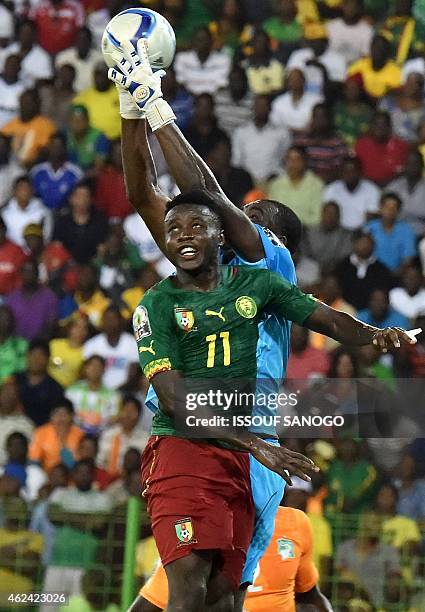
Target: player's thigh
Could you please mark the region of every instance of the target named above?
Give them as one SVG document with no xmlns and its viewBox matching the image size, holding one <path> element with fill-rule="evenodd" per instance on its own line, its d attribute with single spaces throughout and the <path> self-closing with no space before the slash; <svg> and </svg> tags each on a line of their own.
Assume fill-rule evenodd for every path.
<svg viewBox="0 0 425 612">
<path fill-rule="evenodd" d="M 190 554 L 166 565 L 164 569 L 166 573 L 169 587 L 169 596 L 168 607 L 184 605 L 186 610 L 196 612 L 203 609 L 206 600 L 208 583 L 212 570 L 214 557 L 218 554 L 212 550 L 204 551 L 192 551 Z"/>
</svg>

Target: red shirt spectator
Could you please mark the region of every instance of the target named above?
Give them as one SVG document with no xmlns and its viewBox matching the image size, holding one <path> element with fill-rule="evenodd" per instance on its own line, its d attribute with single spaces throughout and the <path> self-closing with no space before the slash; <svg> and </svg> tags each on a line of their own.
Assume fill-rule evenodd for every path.
<svg viewBox="0 0 425 612">
<path fill-rule="evenodd" d="M 307 380 L 318 375 L 323 376 L 327 375 L 329 368 L 329 358 L 327 352 L 323 350 L 315 348 L 309 345 L 309 330 L 293 324 L 291 338 L 291 351 L 286 374 L 287 380 L 295 380 L 297 389 L 302 389 L 308 386 Z M 305 382 L 305 386 L 300 384 Z"/>
<path fill-rule="evenodd" d="M 85 16 L 83 5 L 75 0 L 42 0 L 30 13 L 30 17 L 35 23 L 37 27 L 39 44 L 49 53 L 53 55 L 74 45 L 78 29 L 84 25 Z"/>
<path fill-rule="evenodd" d="M 95 206 L 109 218 L 118 218 L 123 219 L 134 212 L 132 207 L 127 198 L 122 165 L 121 148 L 120 141 L 115 141 L 112 145 L 109 164 L 99 172 L 96 182 L 95 197 Z"/>
<path fill-rule="evenodd" d="M 0 216 L 0 296 L 8 293 L 17 288 L 19 281 L 19 270 L 26 257 L 22 249 L 14 243 L 6 239 L 6 226 L 2 218 Z"/>
</svg>

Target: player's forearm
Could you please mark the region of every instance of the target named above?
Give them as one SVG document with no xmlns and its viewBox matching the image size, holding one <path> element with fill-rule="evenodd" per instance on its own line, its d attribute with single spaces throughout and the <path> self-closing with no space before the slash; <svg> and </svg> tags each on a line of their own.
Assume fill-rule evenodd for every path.
<svg viewBox="0 0 425 612">
<path fill-rule="evenodd" d="M 359 346 L 371 344 L 375 334 L 378 330 L 378 328 L 365 324 L 347 313 L 330 308 L 324 304 L 320 304 L 316 310 L 307 320 L 304 325 L 311 330 L 322 334 L 332 338 L 343 344 L 347 344 L 355 346 Z"/>
</svg>

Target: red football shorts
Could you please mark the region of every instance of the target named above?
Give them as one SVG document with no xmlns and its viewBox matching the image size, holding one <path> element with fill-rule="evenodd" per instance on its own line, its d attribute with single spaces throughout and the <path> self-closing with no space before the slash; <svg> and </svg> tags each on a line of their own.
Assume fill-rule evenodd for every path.
<svg viewBox="0 0 425 612">
<path fill-rule="evenodd" d="M 248 548 L 252 538 L 254 522 L 254 509 L 251 491 L 248 453 L 223 449 L 207 443 L 168 436 L 151 436 L 142 457 L 142 480 L 143 494 L 147 501 L 154 537 L 164 566 L 197 550 L 221 550 L 221 557 L 219 570 L 228 578 L 235 589 L 239 587 Z"/>
</svg>

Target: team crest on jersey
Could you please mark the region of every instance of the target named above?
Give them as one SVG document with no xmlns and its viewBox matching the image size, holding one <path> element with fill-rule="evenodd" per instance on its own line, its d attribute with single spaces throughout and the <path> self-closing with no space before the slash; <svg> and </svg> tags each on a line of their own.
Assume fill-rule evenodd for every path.
<svg viewBox="0 0 425 612">
<path fill-rule="evenodd" d="M 194 531 L 191 518 L 186 518 L 180 520 L 175 523 L 175 528 L 177 537 L 179 542 L 178 547 L 195 543 L 198 543 L 194 535 Z"/>
<path fill-rule="evenodd" d="M 148 313 L 145 307 L 138 305 L 133 315 L 133 327 L 136 340 L 138 342 L 144 338 L 150 336 L 152 333 Z"/>
<path fill-rule="evenodd" d="M 257 313 L 257 305 L 255 301 L 251 297 L 247 296 L 240 296 L 235 303 L 236 310 L 241 317 L 245 318 L 250 319 L 255 317 Z"/>
<path fill-rule="evenodd" d="M 192 330 L 195 322 L 193 311 L 188 309 L 180 308 L 175 308 L 174 310 L 175 314 L 175 318 L 178 325 L 183 331 L 188 332 Z"/>
<path fill-rule="evenodd" d="M 286 560 L 295 558 L 295 549 L 294 542 L 288 539 L 284 538 L 277 539 L 278 553 L 284 561 Z"/>
</svg>

